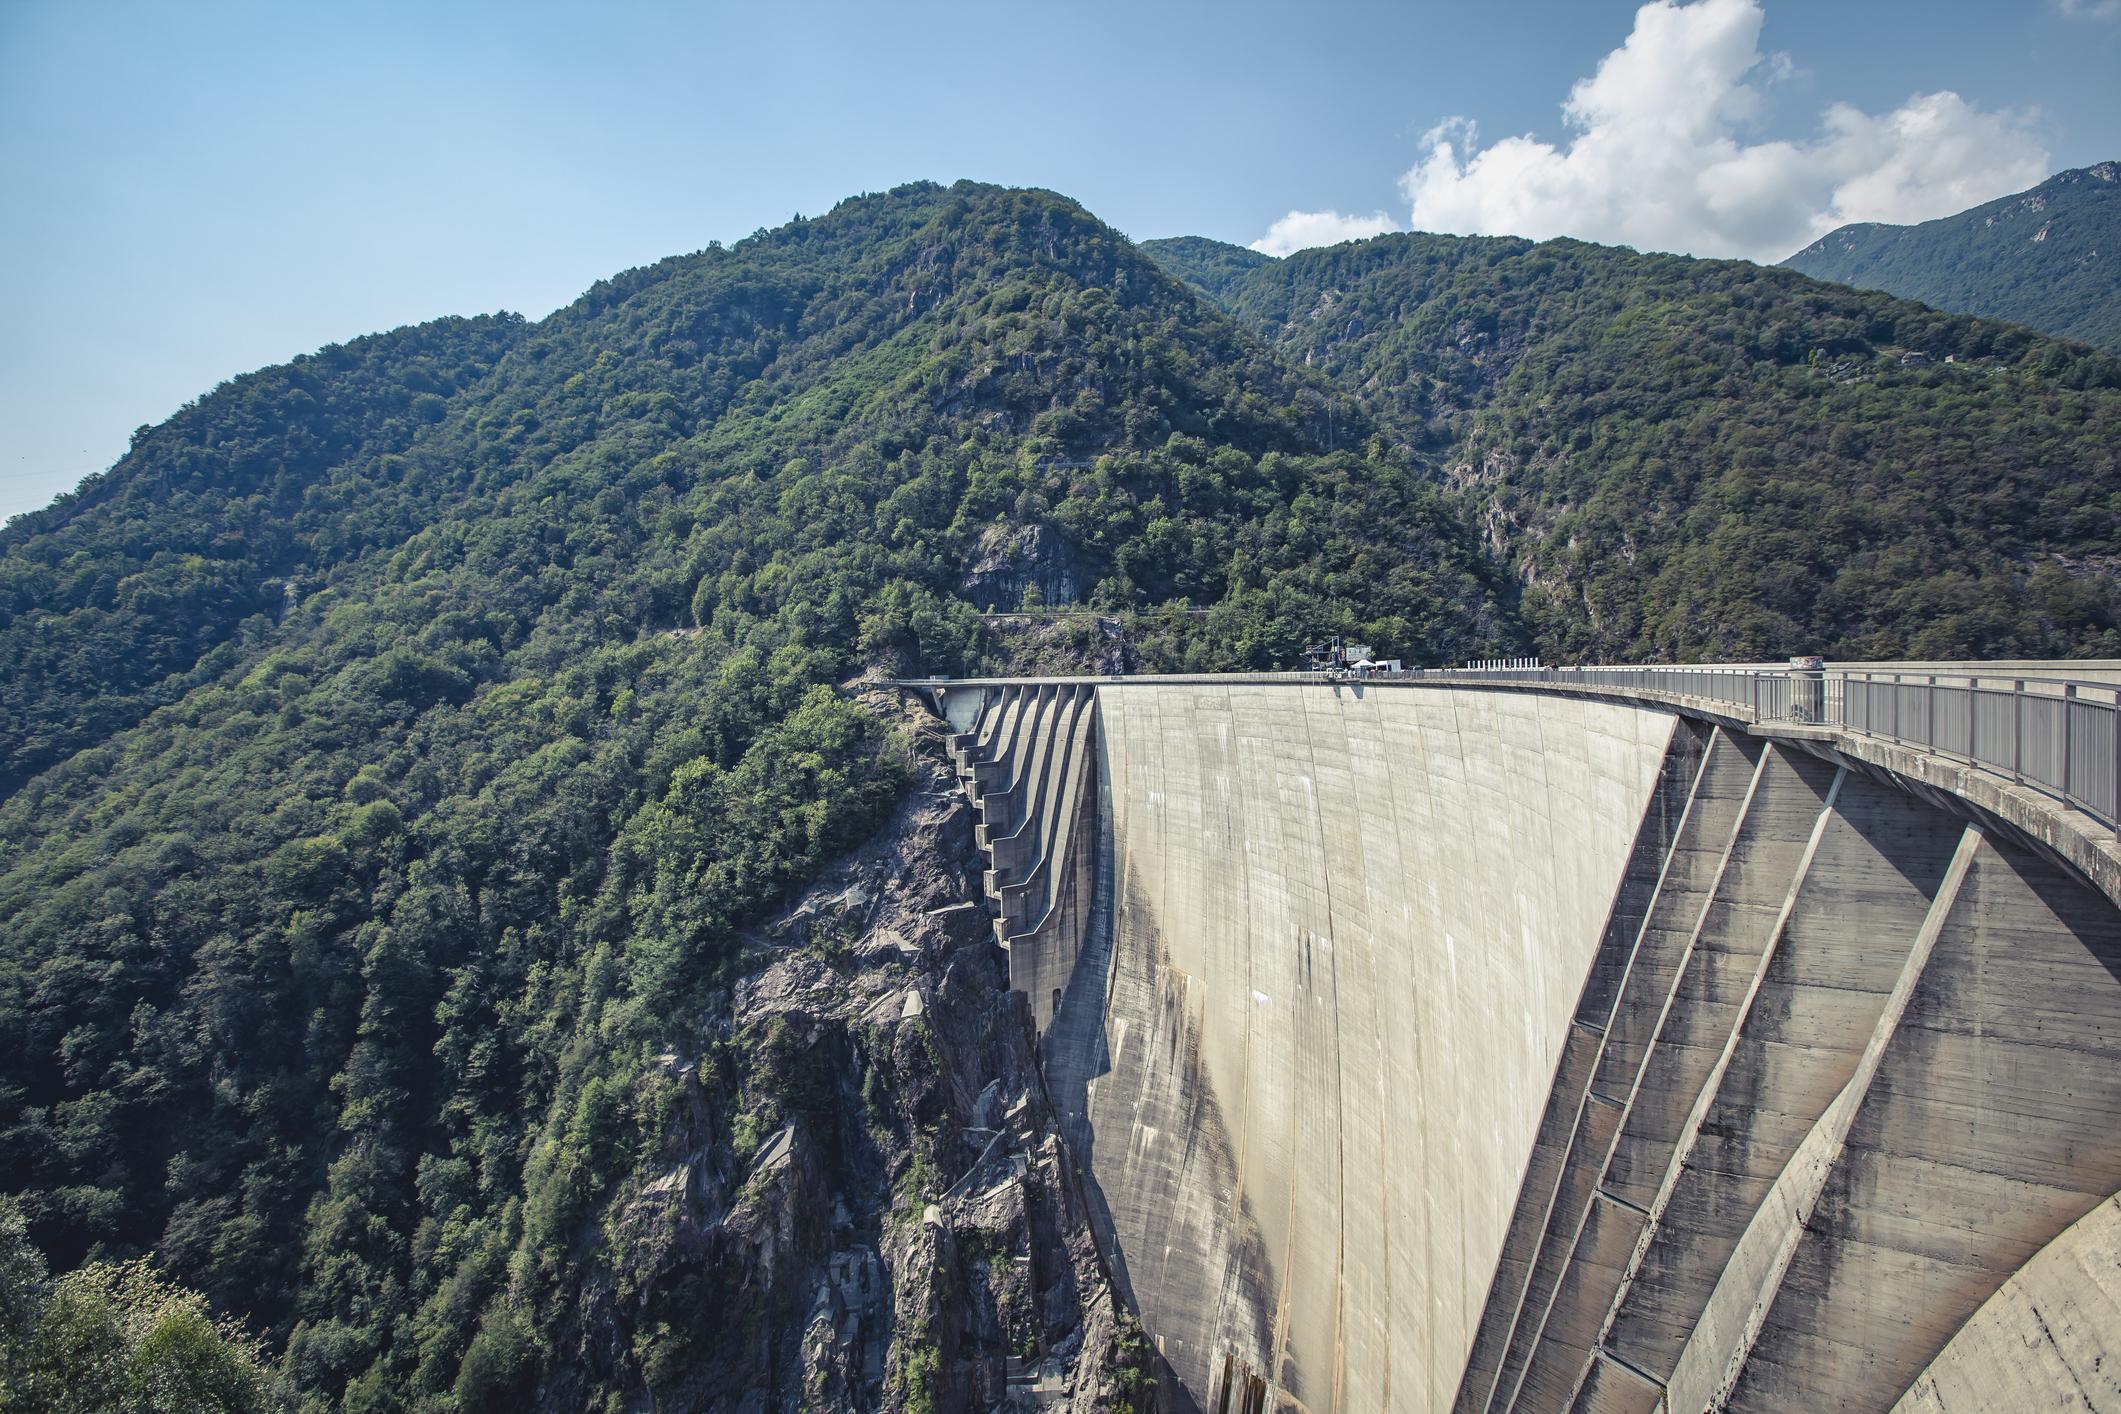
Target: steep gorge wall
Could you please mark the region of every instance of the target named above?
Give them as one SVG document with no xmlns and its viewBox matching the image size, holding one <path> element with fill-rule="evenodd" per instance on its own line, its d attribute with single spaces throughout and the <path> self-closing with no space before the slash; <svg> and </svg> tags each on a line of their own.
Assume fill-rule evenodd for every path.
<svg viewBox="0 0 2121 1414">
<path fill-rule="evenodd" d="M 1646 812 L 1672 809 L 1666 776 L 1688 777 L 1693 733 L 1671 714 L 1549 696 L 1475 691 L 1409 693 L 1323 686 L 1170 684 L 1101 690 L 1102 887 L 1081 963 L 1044 1040 L 1048 1083 L 1118 1248 L 1116 1268 L 1165 1357 L 1194 1397 L 1242 1408 L 1248 1376 L 1311 1409 L 1444 1408 L 1458 1382 L 1573 1012 Z M 1682 766 L 1667 772 L 1677 732 Z"/>
</svg>

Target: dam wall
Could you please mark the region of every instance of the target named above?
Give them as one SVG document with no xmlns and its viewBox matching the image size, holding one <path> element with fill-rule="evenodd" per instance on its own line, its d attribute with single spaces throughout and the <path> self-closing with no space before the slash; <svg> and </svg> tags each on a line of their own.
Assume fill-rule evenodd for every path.
<svg viewBox="0 0 2121 1414">
<path fill-rule="evenodd" d="M 2121 1408 L 2121 1280 L 2112 1269 L 2121 1156 L 2121 909 L 2059 853 L 1975 804 L 1883 767 L 1818 730 L 1791 732 L 1609 696 L 1479 687 L 1196 679 L 950 688 L 964 774 L 1006 836 L 1044 841 L 989 885 L 1012 977 L 1033 1001 L 1046 1075 L 1114 1277 L 1168 1364 L 1167 1406 L 1217 1410 L 1656 1410 L 1940 1407 Z M 1019 894 L 1039 907 L 1008 912 L 1002 890 L 1032 880 L 1041 859 L 1052 882 Z"/>
</svg>

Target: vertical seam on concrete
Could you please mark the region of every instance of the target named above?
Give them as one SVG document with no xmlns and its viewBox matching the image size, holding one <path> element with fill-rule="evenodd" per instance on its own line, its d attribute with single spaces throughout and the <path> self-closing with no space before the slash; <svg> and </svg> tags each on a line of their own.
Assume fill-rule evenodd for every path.
<svg viewBox="0 0 2121 1414">
<path fill-rule="evenodd" d="M 1831 780 L 1747 988 L 1738 1001 L 1726 1039 L 1685 1120 L 1643 1228 L 1598 1333 L 1594 1354 L 1601 1351 L 1651 1244 L 1661 1228 L 1661 1222 L 1687 1161 L 1698 1141 L 1699 1130 L 1715 1100 L 1766 975 L 1831 820 L 1847 770 L 1838 766 Z"/>
<path fill-rule="evenodd" d="M 1554 818 L 1551 795 L 1552 785 L 1546 770 L 1546 753 L 1544 735 L 1544 718 L 1539 709 L 1546 696 L 1540 694 L 1530 694 L 1534 718 L 1539 727 L 1539 738 L 1542 784 L 1548 792 L 1549 799 L 1546 817 L 1549 822 Z M 1590 1085 L 1596 1074 L 1595 1063 L 1586 1074 L 1586 1099 L 1588 1099 Z M 1619 878 L 1616 884 L 1616 891 L 1626 879 L 1626 864 L 1624 860 Z M 1552 857 L 1552 837 L 1550 824 L 1548 840 L 1549 857 Z M 1596 963 L 1597 953 L 1594 949 L 1591 961 L 1594 967 Z M 1566 1047 L 1567 1033 L 1564 1029 L 1563 1038 L 1563 1047 Z M 1575 1008 L 1571 1007 L 1571 1023 L 1573 1024 Z M 1556 1061 L 1557 1071 L 1561 1057 L 1557 1052 Z M 1551 1089 L 1553 1078 L 1549 1077 L 1548 1088 Z M 1603 944 L 1603 933 L 1602 928 L 1599 943 Z M 1505 1243 L 1507 1240 L 1507 1228 L 1505 1228 Z M 1530 1272 L 1528 1268 L 1527 1281 L 1528 1286 Z M 1602 1049 L 1603 1036 L 1599 1042 Z M 1477 1341 L 1477 1327 L 1474 1337 Z M 1560 1175 L 1557 1174 L 1557 1187 Z M 1607 912 L 1610 914 L 1610 903 Z M 1536 1144 L 1536 1129 L 1534 1140 Z"/>
<path fill-rule="evenodd" d="M 1234 1116 L 1224 1118 L 1232 1145 L 1233 1178 L 1224 1215 L 1228 1232 L 1243 1232 L 1245 1169 L 1249 1145 L 1250 1020 L 1239 1034 L 1244 1051 L 1240 1058 Z M 1222 1266 L 1208 1331 L 1216 1334 L 1226 1349 L 1234 1345 L 1227 1335 L 1233 1311 L 1245 1309 L 1239 1297 L 1244 1281 L 1242 1252 L 1227 1249 L 1219 1254 Z M 1223 717 L 1234 724 L 1231 684 L 1209 684 L 1206 692 L 1175 695 L 1187 716 L 1187 728 L 1198 743 L 1204 703 L 1219 704 Z M 1208 1016 L 1217 1001 L 1206 975 L 1188 980 L 1188 996 L 1198 986 L 1202 1031 L 1198 1044 L 1206 1046 Z M 1214 801 L 1224 830 L 1229 829 L 1234 778 L 1229 775 L 1230 761 L 1224 760 L 1225 777 Z M 1171 704 L 1174 694 L 1158 692 L 1157 755 L 1161 763 L 1170 757 L 1163 744 L 1163 707 Z M 1195 795 L 1205 797 L 1208 785 L 1200 753 L 1196 749 L 1191 758 L 1195 772 L 1191 785 Z M 1189 1128 L 1197 1126 L 1199 1110 L 1211 1097 L 1197 1089 L 1186 1120 Z M 1190 1013 L 1182 1007 L 1180 1025 L 1190 1024 Z M 1249 910 L 1249 890 L 1241 891 Z M 1254 1349 L 1252 1357 L 1264 1359 L 1263 1353 Z M 1197 838 L 1188 847 L 1199 847 Z M 1205 813 L 1199 828 L 1205 829 Z M 1250 985 L 1249 971 L 1243 982 Z"/>
<path fill-rule="evenodd" d="M 1986 840 L 1980 825 L 1966 825 L 1947 870 L 1874 1027 L 1859 1065 L 1844 1090 L 1849 1099 L 1837 1117 L 1831 1104 L 1820 1122 L 1832 1125 L 1814 1177 L 1804 1184 L 1796 1204 L 1795 1218 L 1777 1248 L 1773 1264 L 1761 1282 L 1734 1349 L 1729 1353 L 1711 1407 L 1725 1407 L 1736 1387 L 1775 1302 L 1794 1255 L 1808 1229 L 1809 1219 L 1843 1154 L 1846 1138 L 1860 1113 L 1915 988 L 1927 966 L 1973 860 Z"/>
<path fill-rule="evenodd" d="M 1392 1207 L 1389 1201 L 1379 1201 L 1379 1220 L 1384 1249 L 1378 1268 L 1385 1310 L 1389 1313 L 1395 1299 L 1393 1248 L 1395 1237 Z M 1392 1408 L 1394 1337 L 1396 1323 L 1388 1317 L 1384 1324 L 1381 1396 L 1383 1408 Z M 1387 790 L 1384 818 L 1389 823 L 1393 838 L 1391 860 L 1396 867 L 1407 858 L 1394 791 Z M 1390 727 L 1383 696 L 1379 698 L 1375 712 L 1377 743 L 1381 756 L 1388 760 Z M 1387 1115 L 1387 1067 L 1381 1046 L 1375 1074 L 1380 1117 Z M 1374 1015 L 1377 1005 L 1378 949 L 1378 932 L 1373 918 L 1370 939 L 1373 951 L 1371 1007 Z M 1380 1162 L 1390 1162 L 1380 1132 Z"/>
<path fill-rule="evenodd" d="M 1239 1094 L 1236 1108 L 1234 1173 L 1229 1202 L 1230 1230 L 1241 1233 L 1253 1136 L 1251 1130 L 1253 1016 L 1248 1008 L 1240 1031 L 1244 1050 L 1239 1062 Z M 1223 802 L 1226 821 L 1233 808 L 1239 822 L 1245 822 L 1242 747 L 1238 737 L 1233 684 L 1223 684 L 1218 687 L 1222 711 L 1231 728 L 1226 787 Z M 1225 1330 L 1234 1293 L 1226 1280 L 1213 1328 Z M 1249 881 L 1241 893 L 1244 900 L 1244 937 L 1252 937 L 1252 891 Z M 1266 1379 L 1277 1376 L 1278 1351 L 1271 1349 L 1261 1352 L 1271 1366 L 1259 1373 Z M 1245 985 L 1248 991 L 1257 985 L 1248 946 Z M 1248 823 L 1240 836 L 1240 846 L 1250 839 Z M 1214 1004 L 1204 993 L 1203 1010 Z"/>
<path fill-rule="evenodd" d="M 1535 824 L 1544 830 L 1542 858 L 1552 861 L 1559 857 L 1554 846 L 1552 822 L 1556 817 L 1554 785 L 1545 744 L 1544 695 L 1528 694 L 1532 730 L 1536 741 L 1542 808 Z M 1520 903 L 1519 934 L 1517 941 L 1521 947 L 1525 939 L 1526 929 Z M 1506 728 L 1497 732 L 1499 739 L 1508 750 L 1507 732 Z M 1536 1008 L 1545 998 L 1536 994 L 1527 999 Z M 1567 1033 L 1565 1027 L 1560 1038 L 1562 1044 L 1566 1045 Z M 1558 1048 L 1554 1059 L 1558 1067 L 1560 1056 Z"/>
<path fill-rule="evenodd" d="M 1387 791 L 1397 850 L 1396 858 L 1403 860 L 1410 833 L 1416 839 L 1437 830 L 1434 791 L 1407 792 Z M 1417 1317 L 1420 1324 L 1420 1350 L 1434 1349 L 1433 1332 L 1436 1244 L 1426 1216 L 1421 1230 L 1427 1239 L 1409 1251 L 1421 1267 L 1414 1293 L 1424 1298 Z M 1406 737 L 1418 755 L 1426 775 L 1433 755 L 1422 715 L 1410 705 L 1404 714 L 1379 712 L 1380 732 L 1389 740 L 1393 718 L 1403 716 Z M 1411 1089 L 1418 1095 L 1428 1092 L 1430 1078 L 1425 1049 L 1433 1039 L 1418 1027 L 1410 1058 L 1417 1070 Z M 1413 1126 L 1424 1166 L 1429 1161 L 1431 1109 L 1423 1103 Z M 1414 699 L 1402 697 L 1395 700 L 1411 703 Z M 1385 1079 L 1381 1070 L 1379 1079 L 1381 1088 Z"/>
<path fill-rule="evenodd" d="M 1552 1236 L 1551 1226 L 1571 1161 L 1575 1158 L 1583 1132 L 1583 1117 L 1589 1105 L 1600 1061 L 1611 1035 L 1612 1023 L 1626 990 L 1646 930 L 1668 881 L 1670 868 L 1691 821 L 1719 742 L 1728 733 L 1719 725 L 1712 728 L 1689 788 L 1687 801 L 1676 824 L 1655 884 L 1645 904 L 1643 919 L 1636 928 L 1599 1041 L 1590 1061 L 1584 1096 L 1578 1103 L 1577 1113 L 1540 1229 L 1540 1240 L 1534 1249 L 1524 1287 L 1519 1293 L 1498 1362 L 1496 1380 L 1482 1409 L 1489 1412 L 1512 1408 L 1529 1368 L 1534 1350 L 1528 1350 L 1506 1394 L 1502 1387 L 1512 1351 L 1519 1348 L 1518 1336 L 1536 1270 Z M 1554 1295 L 1550 1292 L 1539 1313 L 1541 1329 Z"/>
<path fill-rule="evenodd" d="M 1242 1136 L 1230 1199 L 1230 1229 L 1241 1233 L 1253 1138 L 1250 1125 L 1254 1026 L 1251 1010 L 1247 1009 L 1242 1033 L 1244 1052 L 1240 1062 L 1239 1132 Z M 1249 841 L 1251 828 L 1246 809 L 1243 745 L 1238 732 L 1237 686 L 1224 684 L 1220 693 L 1220 708 L 1229 725 L 1229 746 L 1222 806 L 1227 822 L 1233 815 L 1241 847 Z M 1248 939 L 1254 935 L 1254 893 L 1249 883 L 1243 890 L 1243 934 Z M 1245 985 L 1248 993 L 1256 984 L 1251 949 L 1247 947 Z M 1258 1373 L 1264 1379 L 1276 1374 L 1270 1363 Z M 1275 1353 L 1271 1348 L 1260 1352 L 1264 1361 L 1272 1363 Z M 1219 1326 L 1227 1317 L 1218 1314 Z"/>
<path fill-rule="evenodd" d="M 1270 1388 L 1280 1390 L 1282 1369 L 1286 1359 L 1294 1297 L 1292 1276 L 1295 1266 L 1292 1257 L 1298 1231 L 1297 1214 L 1298 1178 L 1293 1164 L 1287 1172 L 1287 1214 L 1285 1218 L 1284 1247 L 1279 1255 L 1281 1267 L 1274 1332 L 1275 1337 L 1269 1381 Z M 1308 714 L 1302 699 L 1303 687 L 1298 690 L 1298 712 L 1303 721 L 1306 752 L 1310 753 Z M 1290 998 L 1292 1020 L 1295 1015 L 1293 989 L 1302 986 L 1299 957 Z M 1285 1138 L 1293 1146 L 1296 1140 L 1296 1127 L 1292 1116 L 1284 1127 Z M 1277 755 L 1275 778 L 1278 796 L 1280 784 Z M 1315 766 L 1310 788 L 1315 801 Z"/>
</svg>

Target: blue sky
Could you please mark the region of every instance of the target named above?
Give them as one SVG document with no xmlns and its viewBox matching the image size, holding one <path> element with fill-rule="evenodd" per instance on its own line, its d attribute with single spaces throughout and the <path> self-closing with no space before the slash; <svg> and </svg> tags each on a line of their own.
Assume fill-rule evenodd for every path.
<svg viewBox="0 0 2121 1414">
<path fill-rule="evenodd" d="M 340 339 L 444 314 L 510 309 L 539 317 L 607 274 L 910 179 L 970 177 L 1063 190 L 1136 238 L 1193 232 L 1277 248 L 1384 228 L 1505 229 L 1773 259 L 1803 243 L 1791 234 L 1843 216 L 1921 219 L 2026 185 L 2046 172 L 2121 155 L 2121 0 L 1673 0 L 1651 7 L 1591 0 L 1371 4 L 709 5 L 0 3 L 0 174 L 10 209 L 0 227 L 0 518 L 35 506 L 117 457 L 134 425 L 159 420 L 221 379 Z"/>
</svg>

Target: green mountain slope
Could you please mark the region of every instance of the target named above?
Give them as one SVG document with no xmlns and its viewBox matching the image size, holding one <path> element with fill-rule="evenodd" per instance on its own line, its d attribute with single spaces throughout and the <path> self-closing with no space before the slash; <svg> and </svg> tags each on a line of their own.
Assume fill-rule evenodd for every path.
<svg viewBox="0 0 2121 1414">
<path fill-rule="evenodd" d="M 2121 354 L 2121 163 L 2108 162 L 2060 173 L 2033 189 L 1914 227 L 1867 223 L 1838 228 L 1782 263 L 1814 278 L 1885 291 L 1950 311 L 2012 321 Z"/>
<path fill-rule="evenodd" d="M 261 633 L 307 580 L 371 546 L 398 542 L 460 492 L 455 476 L 406 479 L 402 455 L 429 435 L 467 388 L 476 387 L 522 332 L 521 320 L 501 317 L 439 322 L 360 340 L 226 383 L 158 427 L 141 429 L 124 459 L 41 511 L 16 518 L 0 529 L 0 791 L 182 695 L 234 659 L 213 652 L 240 632 Z"/>
<path fill-rule="evenodd" d="M 1209 238 L 1186 236 L 1141 241 L 1140 249 L 1170 274 L 1204 294 L 1212 302 L 1226 305 L 1255 271 L 1274 262 L 1273 256 Z"/>
<path fill-rule="evenodd" d="M 1402 235 L 1293 256 L 1248 276 L 1230 306 L 1293 362 L 1323 372 L 1455 488 L 1463 511 L 1523 586 L 1519 612 L 1543 649 L 1557 659 L 1751 659 L 1809 650 L 1842 657 L 2067 655 L 2121 650 L 2121 586 L 2111 544 L 2121 517 L 2121 363 L 2028 332 L 1745 264 L 1652 256 L 1576 243 Z"/>
</svg>

